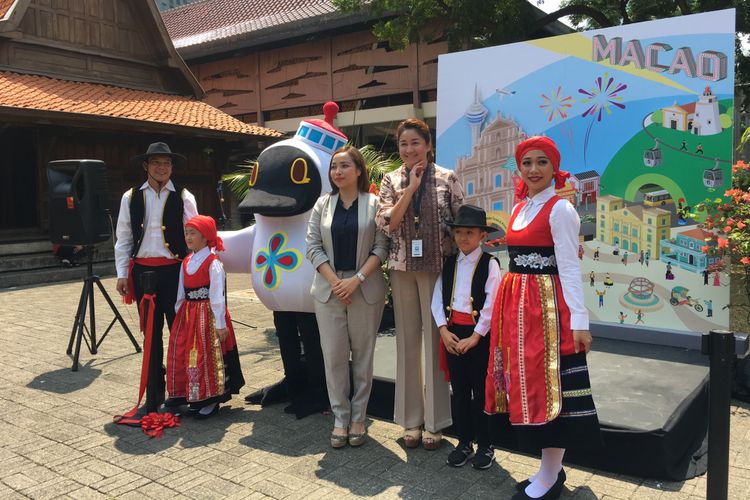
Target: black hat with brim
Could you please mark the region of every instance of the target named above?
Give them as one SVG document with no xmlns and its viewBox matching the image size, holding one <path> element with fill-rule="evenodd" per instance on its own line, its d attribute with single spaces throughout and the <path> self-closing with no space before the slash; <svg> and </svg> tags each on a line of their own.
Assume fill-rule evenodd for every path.
<svg viewBox="0 0 750 500">
<path fill-rule="evenodd" d="M 146 153 L 134 156 L 130 159 L 131 164 L 139 166 L 144 162 L 148 161 L 151 156 L 167 156 L 171 158 L 174 166 L 181 167 L 185 165 L 187 161 L 185 156 L 172 152 L 169 146 L 163 142 L 157 142 L 149 145 L 147 149 Z"/>
<path fill-rule="evenodd" d="M 479 207 L 466 204 L 459 207 L 455 220 L 446 224 L 452 228 L 460 227 L 473 228 L 478 228 L 489 233 L 496 231 L 497 229 L 487 225 L 486 220 L 486 212 Z"/>
</svg>

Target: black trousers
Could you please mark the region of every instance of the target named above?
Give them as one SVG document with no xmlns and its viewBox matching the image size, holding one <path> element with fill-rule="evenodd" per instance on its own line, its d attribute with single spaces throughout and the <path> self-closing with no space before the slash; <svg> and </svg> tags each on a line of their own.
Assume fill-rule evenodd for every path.
<svg viewBox="0 0 750 500">
<path fill-rule="evenodd" d="M 139 304 L 143 295 L 143 272 L 155 271 L 155 303 L 153 329 L 146 400 L 146 408 L 150 411 L 155 411 L 164 402 L 165 386 L 164 351 L 163 342 L 163 330 L 165 318 L 170 331 L 175 317 L 175 305 L 178 291 L 181 262 L 165 266 L 146 266 L 135 264 L 133 268 L 133 279 L 137 304 Z"/>
<path fill-rule="evenodd" d="M 476 346 L 459 356 L 447 352 L 447 359 L 453 395 L 452 400 L 453 420 L 460 442 L 465 443 L 476 441 L 479 446 L 487 446 L 491 445 L 489 430 L 489 418 L 484 412 L 485 390 L 485 381 L 489 356 L 489 335 L 484 335 Z M 469 338 L 474 330 L 474 325 L 450 325 L 448 329 L 460 339 Z"/>
<path fill-rule="evenodd" d="M 289 394 L 298 416 L 325 409 L 328 405 L 327 393 L 323 358 L 317 321 L 314 313 L 309 313 L 282 311 L 274 311 L 273 316 L 281 353 L 287 388 Z M 300 346 L 304 346 L 304 360 Z"/>
</svg>

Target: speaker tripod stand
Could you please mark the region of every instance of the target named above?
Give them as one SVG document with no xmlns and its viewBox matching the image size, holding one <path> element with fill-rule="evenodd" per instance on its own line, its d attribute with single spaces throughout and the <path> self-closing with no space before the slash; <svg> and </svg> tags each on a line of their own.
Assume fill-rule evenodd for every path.
<svg viewBox="0 0 750 500">
<path fill-rule="evenodd" d="M 99 276 L 93 274 L 93 247 L 87 245 L 87 270 L 69 342 L 66 353 L 70 356 L 75 341 L 75 353 L 73 357 L 72 371 L 78 371 L 81 342 L 85 342 L 91 354 L 96 354 L 99 347 L 113 326 L 118 320 L 134 347 L 136 352 L 140 353 L 141 349 L 100 280 Z M 94 285 L 96 285 L 114 314 L 114 318 L 97 342 L 95 316 Z M 89 313 L 89 326 L 86 325 L 86 318 L 87 308 Z"/>
</svg>

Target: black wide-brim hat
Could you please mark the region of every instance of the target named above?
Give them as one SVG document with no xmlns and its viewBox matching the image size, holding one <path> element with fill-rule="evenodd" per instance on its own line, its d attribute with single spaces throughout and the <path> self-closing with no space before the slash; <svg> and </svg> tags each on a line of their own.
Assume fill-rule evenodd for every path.
<svg viewBox="0 0 750 500">
<path fill-rule="evenodd" d="M 169 146 L 163 142 L 157 142 L 149 145 L 147 149 L 146 153 L 134 156 L 130 159 L 131 164 L 139 166 L 144 162 L 148 161 L 149 157 L 159 155 L 168 156 L 172 159 L 174 167 L 181 167 L 185 165 L 187 161 L 185 156 L 172 152 Z"/>
<path fill-rule="evenodd" d="M 447 225 L 453 228 L 459 227 L 474 228 L 478 228 L 489 233 L 496 231 L 497 229 L 487 225 L 486 218 L 486 212 L 479 207 L 466 204 L 459 207 L 455 220 L 452 222 L 447 223 Z"/>
</svg>

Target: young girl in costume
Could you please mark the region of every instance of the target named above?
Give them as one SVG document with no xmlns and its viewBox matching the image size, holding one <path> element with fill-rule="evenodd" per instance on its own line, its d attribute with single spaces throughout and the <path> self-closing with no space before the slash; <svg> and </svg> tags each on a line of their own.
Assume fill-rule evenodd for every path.
<svg viewBox="0 0 750 500">
<path fill-rule="evenodd" d="M 185 224 L 185 239 L 188 249 L 192 251 L 184 260 L 180 274 L 175 319 L 170 335 L 167 359 L 167 389 L 171 399 L 190 404 L 196 419 L 206 419 L 216 414 L 220 403 L 228 401 L 244 384 L 236 345 L 236 341 L 225 300 L 225 275 L 222 265 L 214 251 L 223 251 L 223 244 L 217 233 L 215 221 L 210 216 L 196 215 Z"/>
<path fill-rule="evenodd" d="M 541 452 L 541 467 L 533 477 L 518 484 L 515 499 L 542 498 L 559 498 L 566 478 L 561 465 L 566 448 L 596 447 L 601 444 L 599 425 L 590 387 L 586 358 L 592 342 L 587 311 L 584 305 L 578 249 L 580 221 L 574 207 L 555 193 L 555 187 L 562 188 L 569 173 L 560 170 L 560 155 L 554 142 L 547 137 L 531 137 L 518 145 L 515 155 L 521 179 L 515 192 L 520 202 L 513 209 L 506 236 L 510 259 L 508 272 L 502 279 L 495 301 L 492 320 L 485 406 L 487 413 L 507 413 L 517 433 L 520 446 L 526 451 Z"/>
</svg>

